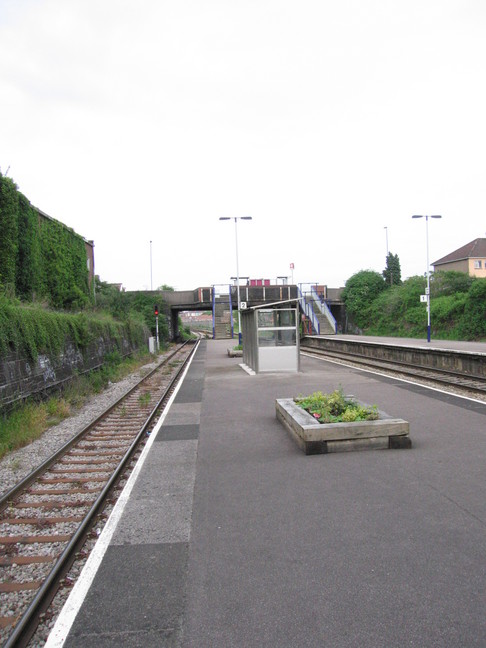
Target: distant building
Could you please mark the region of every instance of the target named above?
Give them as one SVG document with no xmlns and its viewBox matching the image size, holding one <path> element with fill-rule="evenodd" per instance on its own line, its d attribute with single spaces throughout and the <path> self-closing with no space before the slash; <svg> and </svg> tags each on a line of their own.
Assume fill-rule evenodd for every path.
<svg viewBox="0 0 486 648">
<path fill-rule="evenodd" d="M 465 273 L 475 277 L 486 277 L 486 238 L 478 238 L 433 263 L 434 271 L 457 271 Z"/>
</svg>

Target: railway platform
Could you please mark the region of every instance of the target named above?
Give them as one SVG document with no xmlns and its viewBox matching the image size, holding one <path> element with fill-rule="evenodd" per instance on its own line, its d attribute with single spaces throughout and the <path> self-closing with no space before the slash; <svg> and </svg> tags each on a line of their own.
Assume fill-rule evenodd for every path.
<svg viewBox="0 0 486 648">
<path fill-rule="evenodd" d="M 248 375 L 227 352 L 228 341 L 203 340 L 168 411 L 151 436 L 135 472 L 100 537 L 97 547 L 46 645 L 73 648 L 93 646 L 215 648 L 315 648 L 469 647 L 486 645 L 486 479 L 486 404 L 311 357 L 303 357 L 300 373 Z M 410 423 L 412 449 L 357 452 L 304 456 L 275 417 L 275 398 L 288 398 L 316 391 L 331 391 L 340 386 L 348 393 Z"/>
<path fill-rule="evenodd" d="M 486 354 L 486 342 L 455 341 L 451 340 L 438 340 L 432 339 L 428 343 L 426 339 L 414 338 L 380 337 L 376 336 L 353 335 L 340 334 L 335 336 L 313 336 L 317 337 L 374 343 L 385 344 L 396 346 L 419 347 L 423 348 L 444 349 L 454 351 L 462 351 L 476 353 Z"/>
</svg>

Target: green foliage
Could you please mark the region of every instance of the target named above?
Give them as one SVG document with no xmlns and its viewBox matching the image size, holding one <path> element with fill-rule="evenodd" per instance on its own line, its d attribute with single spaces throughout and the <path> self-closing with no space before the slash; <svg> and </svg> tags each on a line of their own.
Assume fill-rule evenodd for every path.
<svg viewBox="0 0 486 648">
<path fill-rule="evenodd" d="M 10 295 L 29 301 L 35 298 L 46 299 L 52 307 L 67 309 L 81 309 L 90 303 L 91 297 L 88 284 L 88 274 L 85 241 L 73 231 L 55 220 L 42 217 L 32 206 L 26 197 L 18 191 L 13 181 L 0 174 L 0 287 Z"/>
<path fill-rule="evenodd" d="M 162 344 L 169 339 L 170 335 L 167 320 L 164 314 L 163 301 L 161 297 L 154 298 L 154 295 L 141 292 L 133 292 L 127 293 L 119 290 L 117 286 L 103 282 L 97 279 L 96 290 L 97 297 L 96 298 L 98 308 L 107 311 L 114 317 L 123 321 L 134 320 L 144 323 L 150 331 L 152 336 L 155 336 L 156 330 L 156 325 L 154 313 L 154 304 L 158 303 L 160 310 L 158 321 L 159 333 L 159 339 Z"/>
<path fill-rule="evenodd" d="M 395 255 L 390 252 L 387 257 L 386 262 L 386 266 L 382 274 L 385 282 L 388 286 L 399 285 L 401 284 L 401 270 L 400 263 L 398 255 Z"/>
<path fill-rule="evenodd" d="M 18 296 L 22 299 L 29 301 L 33 299 L 34 295 L 40 295 L 45 294 L 45 286 L 42 277 L 41 249 L 38 228 L 38 217 L 36 213 L 32 208 L 28 200 L 21 194 L 19 194 L 18 228 L 22 235 L 18 237 L 18 247 L 16 277 L 16 291 Z"/>
<path fill-rule="evenodd" d="M 67 342 L 71 341 L 82 352 L 93 339 L 102 338 L 120 343 L 126 337 L 135 346 L 142 346 L 145 341 L 145 328 L 141 322 L 131 318 L 124 322 L 118 322 L 109 316 L 98 314 L 56 312 L 45 309 L 38 305 L 24 305 L 0 296 L 0 357 L 4 357 L 9 351 L 16 351 L 34 360 L 42 353 L 55 356 L 62 352 Z"/>
<path fill-rule="evenodd" d="M 431 279 L 431 332 L 433 337 L 441 339 L 457 339 L 476 340 L 486 337 L 486 279 L 476 279 L 462 273 L 454 272 L 440 272 L 433 275 Z M 425 277 L 416 276 L 408 279 L 400 286 L 392 286 L 378 295 L 369 308 L 369 324 L 366 328 L 366 333 L 372 335 L 386 335 L 406 337 L 423 337 L 426 333 L 427 325 L 426 304 L 420 302 L 420 295 L 425 294 L 426 284 Z"/>
<path fill-rule="evenodd" d="M 467 293 L 474 281 L 474 278 L 465 273 L 456 271 L 439 271 L 432 274 L 431 279 L 431 297 L 454 295 L 458 293 Z"/>
<path fill-rule="evenodd" d="M 81 309 L 89 304 L 88 276 L 86 250 L 84 241 L 72 231 L 56 221 L 44 219 L 40 225 L 40 242 L 43 273 L 43 282 L 50 299 L 50 304 L 56 308 Z"/>
<path fill-rule="evenodd" d="M 363 270 L 349 277 L 346 283 L 342 294 L 342 298 L 346 306 L 346 310 L 358 327 L 363 328 L 369 325 L 370 319 L 370 315 L 369 310 L 373 302 L 386 287 L 384 279 L 378 272 L 370 270 Z"/>
<path fill-rule="evenodd" d="M 461 336 L 465 339 L 478 339 L 486 337 L 486 279 L 483 278 L 479 279 L 475 279 L 469 289 L 467 296 L 467 301 L 464 308 L 464 316 L 459 323 L 458 328 Z"/>
<path fill-rule="evenodd" d="M 15 184 L 11 180 L 0 175 L 0 283 L 4 286 L 10 285 L 15 286 L 16 261 L 18 246 L 18 220 L 17 216 L 19 207 L 19 202 L 17 188 Z"/>
<path fill-rule="evenodd" d="M 315 419 L 321 423 L 350 422 L 356 421 L 373 420 L 378 419 L 378 412 L 376 406 L 369 407 L 363 406 L 352 399 L 346 398 L 341 388 L 329 394 L 324 394 L 318 391 L 306 397 L 300 397 L 294 400 L 299 406 L 311 414 Z"/>
</svg>

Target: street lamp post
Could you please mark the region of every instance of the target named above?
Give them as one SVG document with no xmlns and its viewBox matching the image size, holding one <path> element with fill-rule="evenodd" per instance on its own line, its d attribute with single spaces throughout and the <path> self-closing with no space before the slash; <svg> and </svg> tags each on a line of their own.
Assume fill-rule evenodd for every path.
<svg viewBox="0 0 486 648">
<path fill-rule="evenodd" d="M 241 327 L 240 306 L 240 291 L 239 274 L 238 249 L 237 220 L 252 220 L 252 216 L 244 216 L 242 217 L 220 217 L 219 220 L 229 220 L 233 219 L 235 223 L 235 232 L 236 254 L 236 268 L 237 290 L 237 301 L 238 323 L 239 334 L 238 337 L 239 345 L 242 341 Z"/>
<path fill-rule="evenodd" d="M 431 338 L 431 320 L 430 297 L 430 279 L 429 256 L 428 227 L 428 218 L 439 219 L 443 217 L 440 215 L 413 215 L 412 218 L 416 219 L 421 218 L 425 218 L 426 224 L 426 249 L 427 267 L 426 265 L 427 273 L 426 271 L 427 279 L 426 299 L 427 307 L 427 342 L 430 342 Z"/>
</svg>

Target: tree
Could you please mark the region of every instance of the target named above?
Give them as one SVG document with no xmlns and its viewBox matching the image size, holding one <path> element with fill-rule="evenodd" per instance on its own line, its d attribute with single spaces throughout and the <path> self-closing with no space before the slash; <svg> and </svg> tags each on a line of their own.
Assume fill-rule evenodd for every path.
<svg viewBox="0 0 486 648">
<path fill-rule="evenodd" d="M 375 271 L 369 270 L 363 270 L 353 274 L 347 281 L 342 296 L 348 314 L 353 320 L 358 327 L 363 328 L 369 324 L 369 310 L 375 298 L 386 288 L 386 284 L 381 274 Z"/>
<path fill-rule="evenodd" d="M 392 254 L 391 252 L 387 255 L 386 262 L 386 266 L 382 274 L 386 284 L 390 286 L 393 285 L 401 285 L 401 273 L 400 262 L 397 254 Z"/>
</svg>

